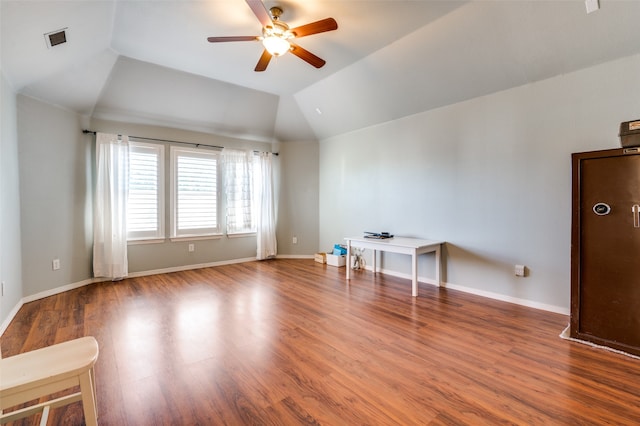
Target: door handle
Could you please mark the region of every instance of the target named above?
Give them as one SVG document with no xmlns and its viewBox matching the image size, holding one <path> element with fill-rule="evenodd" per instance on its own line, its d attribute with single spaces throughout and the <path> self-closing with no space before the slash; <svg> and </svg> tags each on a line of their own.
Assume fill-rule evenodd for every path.
<svg viewBox="0 0 640 426">
<path fill-rule="evenodd" d="M 633 222 L 634 229 L 635 228 L 640 228 L 640 205 L 637 204 L 632 206 Z"/>
</svg>

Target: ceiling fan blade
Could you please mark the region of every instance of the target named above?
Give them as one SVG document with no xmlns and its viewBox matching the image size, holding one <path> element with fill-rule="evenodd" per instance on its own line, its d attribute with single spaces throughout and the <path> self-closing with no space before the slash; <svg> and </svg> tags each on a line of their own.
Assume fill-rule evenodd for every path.
<svg viewBox="0 0 640 426">
<path fill-rule="evenodd" d="M 294 43 L 290 43 L 291 45 L 291 53 L 297 56 L 308 63 L 317 68 L 321 68 L 327 62 L 322 59 L 303 48 Z"/>
<path fill-rule="evenodd" d="M 246 0 L 247 4 L 251 9 L 262 25 L 264 27 L 273 25 L 272 21 L 271 16 L 264 5 L 261 0 Z"/>
<path fill-rule="evenodd" d="M 335 30 L 338 28 L 337 22 L 332 18 L 327 18 L 322 20 L 311 23 L 294 28 L 290 30 L 297 38 L 315 34 Z"/>
<path fill-rule="evenodd" d="M 256 36 L 228 36 L 224 37 L 208 37 L 207 40 L 212 43 L 217 42 L 225 42 L 246 41 L 251 41 L 258 40 L 260 39 Z"/>
<path fill-rule="evenodd" d="M 254 71 L 258 72 L 265 71 L 272 57 L 272 55 L 265 49 L 262 54 L 254 70 Z"/>
</svg>

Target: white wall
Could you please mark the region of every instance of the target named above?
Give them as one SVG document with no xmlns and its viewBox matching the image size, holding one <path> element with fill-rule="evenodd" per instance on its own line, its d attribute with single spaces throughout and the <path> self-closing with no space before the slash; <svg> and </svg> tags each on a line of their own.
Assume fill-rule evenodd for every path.
<svg viewBox="0 0 640 426">
<path fill-rule="evenodd" d="M 22 265 L 20 233 L 20 202 L 18 168 L 18 148 L 16 110 L 16 96 L 0 71 L 0 109 L 1 113 L 0 144 L 0 279 L 4 284 L 4 293 L 0 300 L 0 333 L 5 329 L 10 315 L 19 302 L 23 295 L 21 269 Z"/>
<path fill-rule="evenodd" d="M 547 309 L 568 313 L 570 303 L 571 153 L 619 147 L 618 128 L 620 122 L 640 118 L 640 56 L 633 56 L 573 73 L 434 110 L 323 140 L 320 144 L 320 247 L 329 247 L 349 235 L 361 236 L 363 231 L 388 231 L 397 235 L 446 240 L 446 271 L 444 278 L 448 286 L 520 301 Z M 408 274 L 410 269 L 408 257 L 385 254 L 382 267 L 396 273 Z M 420 276 L 433 278 L 432 259 L 426 257 L 419 265 Z M 514 277 L 513 264 L 525 264 L 531 273 L 525 278 Z"/>
</svg>

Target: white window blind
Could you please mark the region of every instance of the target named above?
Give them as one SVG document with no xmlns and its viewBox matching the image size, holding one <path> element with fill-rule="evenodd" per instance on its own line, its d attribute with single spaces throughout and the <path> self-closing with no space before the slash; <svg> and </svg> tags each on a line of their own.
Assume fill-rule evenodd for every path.
<svg viewBox="0 0 640 426">
<path fill-rule="evenodd" d="M 180 237 L 206 235 L 219 233 L 218 208 L 218 167 L 219 157 L 218 153 L 199 150 L 178 148 L 172 147 L 173 221 L 173 237 Z"/>
<path fill-rule="evenodd" d="M 160 145 L 137 142 L 129 142 L 129 165 L 130 169 L 129 180 L 129 191 L 127 213 L 127 236 L 129 240 L 154 239 L 164 238 L 164 188 L 163 181 L 164 147 Z"/>
</svg>

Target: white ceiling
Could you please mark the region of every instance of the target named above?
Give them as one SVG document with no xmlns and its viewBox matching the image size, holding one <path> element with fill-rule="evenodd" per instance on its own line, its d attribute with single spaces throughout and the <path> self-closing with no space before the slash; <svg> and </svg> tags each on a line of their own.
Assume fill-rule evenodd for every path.
<svg viewBox="0 0 640 426">
<path fill-rule="evenodd" d="M 583 1 L 506 0 L 502 1 L 364 0 L 309 0 L 265 1 L 265 6 L 280 5 L 285 11 L 281 19 L 293 27 L 328 17 L 336 18 L 339 29 L 298 39 L 298 44 L 328 61 L 324 68 L 316 69 L 291 54 L 273 60 L 263 74 L 252 71 L 263 49 L 259 42 L 207 43 L 207 36 L 260 35 L 260 24 L 244 0 L 85 0 L 67 1 L 1 0 L 1 70 L 15 90 L 74 111 L 102 119 L 163 125 L 261 140 L 303 141 L 315 140 L 569 72 L 640 52 L 640 1 L 600 0 L 602 9 L 587 15 Z M 68 43 L 48 49 L 43 34 L 67 27 Z"/>
</svg>

